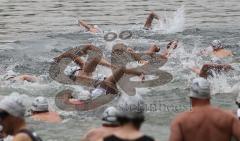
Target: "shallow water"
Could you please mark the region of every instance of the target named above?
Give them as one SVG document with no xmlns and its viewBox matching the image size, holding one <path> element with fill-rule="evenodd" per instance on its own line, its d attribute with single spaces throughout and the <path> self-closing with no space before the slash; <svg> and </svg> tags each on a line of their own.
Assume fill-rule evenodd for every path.
<svg viewBox="0 0 240 141">
<path fill-rule="evenodd" d="M 142 50 L 150 43 L 154 41 L 160 43 L 161 47 L 165 46 L 167 42 L 173 39 L 179 39 L 181 42 L 181 48 L 177 49 L 168 62 L 161 69 L 173 74 L 173 80 L 168 84 L 156 87 L 144 88 L 138 88 L 137 92 L 145 98 L 148 105 L 147 120 L 142 129 L 143 131 L 161 141 L 167 140 L 169 133 L 169 124 L 176 114 L 184 110 L 189 109 L 189 101 L 187 97 L 189 83 L 196 75 L 185 68 L 187 64 L 200 66 L 210 58 L 197 56 L 193 55 L 201 48 L 207 47 L 212 39 L 220 39 L 227 47 L 235 52 L 235 57 L 224 60 L 227 62 L 231 62 L 237 59 L 239 55 L 239 35 L 240 27 L 238 23 L 240 19 L 240 6 L 238 0 L 223 0 L 219 1 L 211 0 L 174 0 L 168 1 L 160 0 L 156 1 L 136 0 L 101 0 L 97 1 L 91 0 L 86 0 L 82 1 L 76 0 L 26 0 L 22 1 L 4 0 L 0 0 L 0 52 L 1 64 L 0 75 L 4 74 L 6 70 L 13 70 L 20 73 L 29 73 L 42 76 L 43 81 L 35 84 L 24 83 L 8 85 L 6 82 L 0 82 L 0 91 L 1 95 L 8 95 L 10 92 L 15 91 L 34 97 L 41 95 L 46 96 L 50 98 L 51 104 L 55 110 L 59 111 L 65 120 L 60 124 L 55 125 L 32 121 L 28 119 L 30 126 L 37 130 L 44 140 L 53 141 L 63 141 L 67 140 L 72 141 L 79 140 L 82 135 L 90 128 L 100 126 L 101 123 L 99 118 L 104 108 L 100 108 L 96 110 L 88 112 L 66 112 L 58 110 L 54 105 L 54 97 L 56 93 L 70 86 L 62 85 L 48 78 L 48 69 L 52 58 L 69 48 L 87 43 L 93 43 L 103 48 L 106 56 L 111 52 L 111 48 L 116 42 L 107 43 L 103 42 L 102 35 L 92 35 L 88 33 L 84 33 L 77 25 L 77 19 L 83 19 L 99 26 L 106 32 L 111 31 L 119 32 L 126 29 L 132 30 L 134 34 L 133 39 L 123 41 L 137 49 Z M 239 81 L 239 68 L 228 76 L 222 76 L 212 80 L 214 93 L 229 92 L 232 86 Z M 153 10 L 162 17 L 166 18 L 167 24 L 160 24 L 161 22 L 154 21 L 154 27 L 152 31 L 143 31 L 141 29 L 146 17 L 150 10 Z M 220 94 L 212 97 L 213 104 L 229 109 L 236 108 L 234 104 L 235 94 Z M 177 105 L 177 109 L 173 108 Z M 154 106 L 157 105 L 158 109 Z"/>
</svg>

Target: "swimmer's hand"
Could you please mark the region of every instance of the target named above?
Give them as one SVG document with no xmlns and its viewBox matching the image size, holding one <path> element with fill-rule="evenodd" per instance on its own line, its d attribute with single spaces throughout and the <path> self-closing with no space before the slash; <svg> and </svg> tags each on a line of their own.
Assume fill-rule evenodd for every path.
<svg viewBox="0 0 240 141">
<path fill-rule="evenodd" d="M 142 82 L 145 80 L 145 74 L 143 73 L 139 76 Z"/>
</svg>

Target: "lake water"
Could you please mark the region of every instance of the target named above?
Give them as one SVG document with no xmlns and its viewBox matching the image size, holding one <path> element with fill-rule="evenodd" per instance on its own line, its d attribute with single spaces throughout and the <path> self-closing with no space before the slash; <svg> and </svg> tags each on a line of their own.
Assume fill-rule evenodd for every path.
<svg viewBox="0 0 240 141">
<path fill-rule="evenodd" d="M 189 110 L 188 89 L 189 83 L 196 75 L 188 70 L 186 66 L 193 65 L 200 66 L 210 59 L 207 57 L 202 57 L 194 55 L 202 48 L 208 47 L 210 42 L 215 39 L 219 39 L 230 49 L 235 53 L 235 56 L 224 60 L 226 62 L 233 62 L 237 69 L 228 75 L 215 78 L 210 80 L 213 85 L 213 93 L 225 93 L 230 92 L 232 87 L 239 81 L 239 68 L 238 64 L 240 33 L 240 27 L 239 23 L 240 17 L 240 6 L 238 0 L 221 0 L 217 1 L 213 0 L 169 0 L 171 1 L 162 0 L 65 0 L 0 0 L 0 68 L 0 74 L 2 77 L 7 70 L 13 70 L 19 73 L 29 73 L 39 76 L 44 81 L 33 84 L 28 83 L 12 84 L 2 81 L 0 83 L 0 95 L 7 95 L 12 92 L 16 92 L 27 95 L 32 98 L 39 96 L 45 96 L 49 98 L 53 109 L 58 111 L 65 118 L 62 124 L 52 124 L 37 122 L 27 119 L 28 123 L 32 127 L 41 135 L 44 140 L 51 141 L 75 141 L 80 139 L 87 130 L 101 125 L 100 117 L 104 107 L 88 112 L 70 112 L 62 111 L 54 106 L 54 97 L 59 91 L 71 86 L 62 85 L 48 78 L 48 71 L 51 60 L 61 52 L 72 47 L 88 43 L 92 43 L 98 46 L 102 46 L 106 55 L 111 51 L 111 47 L 117 42 L 104 42 L 103 38 L 103 34 L 94 35 L 84 32 L 77 24 L 77 19 L 83 19 L 90 23 L 97 25 L 106 33 L 109 31 L 119 32 L 127 29 L 133 31 L 134 35 L 132 39 L 123 41 L 139 50 L 146 48 L 152 41 L 160 44 L 162 48 L 171 40 L 176 39 L 180 40 L 180 48 L 176 50 L 166 64 L 159 69 L 169 72 L 173 75 L 173 80 L 165 85 L 145 88 L 138 88 L 136 92 L 143 96 L 148 106 L 147 119 L 142 129 L 146 133 L 161 141 L 167 141 L 169 134 L 169 124 L 176 114 L 184 110 Z M 234 104 L 235 94 L 221 94 L 212 97 L 213 104 L 229 109 L 236 109 Z M 148 14 L 153 9 L 162 19 L 166 19 L 167 23 L 163 23 L 156 21 L 153 22 L 153 30 L 149 31 L 142 30 L 143 25 Z M 113 105 L 116 101 L 114 101 L 108 105 Z M 158 110 L 154 109 L 158 106 Z"/>
</svg>

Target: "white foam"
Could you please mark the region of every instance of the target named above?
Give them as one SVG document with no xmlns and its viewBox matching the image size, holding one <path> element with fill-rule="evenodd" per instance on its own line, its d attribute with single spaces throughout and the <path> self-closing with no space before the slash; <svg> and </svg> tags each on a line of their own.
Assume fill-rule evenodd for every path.
<svg viewBox="0 0 240 141">
<path fill-rule="evenodd" d="M 160 30 L 161 33 L 165 33 L 166 34 L 171 33 L 182 32 L 184 30 L 185 18 L 185 10 L 184 6 L 182 6 L 174 12 L 172 17 L 167 14 L 166 14 L 163 16 L 161 16 L 160 20 L 159 20 L 157 25 L 153 26 L 153 30 Z"/>
</svg>

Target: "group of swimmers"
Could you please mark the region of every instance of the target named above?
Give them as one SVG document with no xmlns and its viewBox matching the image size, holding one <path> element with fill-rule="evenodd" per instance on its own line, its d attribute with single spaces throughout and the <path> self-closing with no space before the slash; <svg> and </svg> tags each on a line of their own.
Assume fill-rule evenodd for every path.
<svg viewBox="0 0 240 141">
<path fill-rule="evenodd" d="M 207 79 L 213 75 L 212 71 L 219 73 L 222 72 L 227 72 L 233 69 L 231 65 L 222 63 L 221 59 L 233 55 L 231 51 L 225 49 L 220 40 L 214 40 L 210 45 L 210 47 L 203 50 L 198 54 L 205 55 L 210 54 L 214 56 L 211 62 L 203 65 L 202 68 L 192 67 L 190 69 L 201 77 L 193 80 L 191 87 L 191 92 L 189 96 L 192 106 L 191 110 L 181 113 L 172 121 L 171 128 L 170 141 L 176 141 L 205 140 L 209 141 L 216 140 L 230 140 L 233 135 L 238 140 L 240 140 L 240 123 L 238 119 L 240 119 L 240 97 L 235 101 L 239 108 L 236 117 L 232 112 L 228 112 L 210 105 L 210 84 Z M 91 44 L 89 44 L 80 49 L 76 48 L 66 52 L 53 59 L 56 63 L 60 62 L 63 58 L 70 58 L 75 65 L 66 67 L 64 73 L 75 82 L 94 83 L 94 89 L 88 92 L 89 99 L 93 100 L 97 98 L 101 95 L 114 94 L 118 94 L 117 83 L 125 74 L 139 76 L 144 83 L 145 76 L 145 72 L 127 68 L 124 66 L 109 63 L 102 55 L 100 49 Z M 140 128 L 145 119 L 144 116 L 144 102 L 141 96 L 137 95 L 133 96 L 121 96 L 116 107 L 110 107 L 105 110 L 102 117 L 103 122 L 102 127 L 89 131 L 81 140 L 90 141 L 123 141 L 127 140 L 140 141 L 145 140 L 154 141 L 152 137 L 143 134 L 140 130 Z M 0 102 L 0 124 L 2 128 L 1 133 L 1 137 L 14 136 L 14 141 L 41 141 L 41 139 L 35 132 L 30 130 L 26 125 L 25 121 L 25 117 L 26 108 L 21 100 L 15 96 L 5 96 Z M 31 119 L 49 122 L 60 122 L 61 118 L 57 113 L 50 110 L 48 100 L 43 97 L 38 97 L 32 102 L 31 113 Z M 142 54 L 147 55 L 156 60 L 167 59 L 171 55 L 172 51 L 178 47 L 178 40 L 174 40 L 169 43 L 164 51 L 159 55 L 160 47 L 156 44 L 151 44 L 147 50 Z M 139 63 L 145 65 L 151 62 L 142 58 L 136 51 L 122 43 L 117 43 L 112 53 L 126 53 Z M 31 75 L 19 75 L 9 72 L 4 78 L 10 82 L 21 81 L 36 82 L 38 78 Z M 101 65 L 112 69 L 113 73 L 109 77 L 104 76 L 101 78 L 94 78 L 93 73 L 98 65 Z M 151 29 L 153 19 L 161 19 L 152 11 L 148 17 L 144 25 L 144 29 Z M 92 26 L 83 21 L 78 23 L 88 31 L 94 33 L 101 32 L 100 28 L 96 26 Z M 74 105 L 80 104 L 82 100 L 74 97 L 70 97 L 69 102 Z M 81 57 L 88 55 L 90 53 L 96 54 L 85 61 Z"/>
<path fill-rule="evenodd" d="M 231 140 L 233 136 L 236 140 L 240 140 L 240 122 L 236 115 L 233 114 L 233 112 L 224 110 L 218 107 L 213 106 L 210 104 L 211 94 L 210 84 L 207 79 L 200 77 L 193 80 L 190 88 L 191 90 L 189 96 L 191 104 L 191 108 L 184 112 L 178 114 L 172 121 L 170 131 L 169 141 L 184 141 L 199 140 L 214 141 L 212 140 L 224 141 Z M 128 140 L 137 141 L 154 141 L 155 139 L 145 134 L 140 131 L 142 125 L 145 120 L 145 104 L 143 99 L 139 94 L 134 96 L 122 96 L 115 107 L 107 107 L 103 113 L 102 120 L 103 122 L 101 127 L 93 129 L 86 133 L 81 140 L 84 141 L 130 141 Z M 26 108 L 21 99 L 15 96 L 8 96 L 0 101 L 0 115 L 1 137 L 12 136 L 14 141 L 41 141 L 41 138 L 33 131 L 27 127 L 24 116 Z M 34 104 L 32 110 L 39 112 L 39 109 L 43 110 L 47 110 L 47 106 L 43 104 L 39 107 Z M 39 98 L 34 102 L 41 101 L 43 103 L 44 99 Z M 239 101 L 235 102 L 240 106 Z"/>
</svg>

